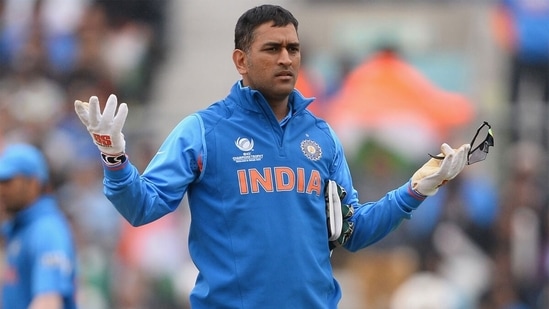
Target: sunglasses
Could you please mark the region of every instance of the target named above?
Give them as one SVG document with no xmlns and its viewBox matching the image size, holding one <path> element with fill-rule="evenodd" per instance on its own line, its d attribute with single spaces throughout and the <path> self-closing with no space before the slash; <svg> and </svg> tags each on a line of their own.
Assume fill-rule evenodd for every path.
<svg viewBox="0 0 549 309">
<path fill-rule="evenodd" d="M 494 147 L 494 139 L 492 130 L 491 126 L 488 122 L 484 121 L 482 125 L 478 128 L 470 144 L 471 146 L 467 156 L 467 165 L 469 165 L 485 160 L 489 152 L 489 147 Z M 484 141 L 475 143 L 479 135 L 483 130 L 487 130 L 487 134 Z M 444 159 L 444 156 L 436 156 L 429 154 L 429 156 L 435 159 Z M 487 127 L 487 129 L 484 128 Z"/>
</svg>

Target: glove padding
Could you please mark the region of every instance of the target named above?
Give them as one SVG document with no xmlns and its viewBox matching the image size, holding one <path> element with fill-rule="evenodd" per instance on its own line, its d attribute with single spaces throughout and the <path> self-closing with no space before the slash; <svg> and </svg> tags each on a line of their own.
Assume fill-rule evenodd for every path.
<svg viewBox="0 0 549 309">
<path fill-rule="evenodd" d="M 340 188 L 335 181 L 331 180 L 327 181 L 325 192 L 327 219 L 329 241 L 337 240 L 340 236 L 342 231 L 343 225 L 343 216 L 341 206 L 341 201 L 346 194 L 346 192 L 339 189 Z"/>
<path fill-rule="evenodd" d="M 452 148 L 447 144 L 445 143 L 441 145 L 442 155 L 445 159 L 437 159 L 433 158 L 426 162 L 420 169 L 416 171 L 412 177 L 412 189 L 424 196 L 432 196 L 437 192 L 439 187 L 443 185 L 448 181 L 456 177 L 464 168 L 467 162 L 467 156 L 470 148 L 470 144 L 465 144 L 457 149 Z"/>
<path fill-rule="evenodd" d="M 117 102 L 117 97 L 112 93 L 108 99 L 102 115 L 100 111 L 99 101 L 97 97 L 93 96 L 89 99 L 89 103 L 76 100 L 74 104 L 76 113 L 92 137 L 94 142 L 102 153 L 110 155 L 119 155 L 125 153 L 125 140 L 122 131 L 128 112 L 128 108 L 126 103 L 121 103 L 118 107 L 118 111 L 116 114 Z"/>
<path fill-rule="evenodd" d="M 346 195 L 345 189 L 332 180 L 328 180 L 326 184 L 325 193 L 326 209 L 329 247 L 332 251 L 335 247 L 344 245 L 352 234 L 354 226 L 352 222 L 348 221 L 352 216 L 354 212 L 352 205 L 343 204 L 342 201 Z"/>
</svg>

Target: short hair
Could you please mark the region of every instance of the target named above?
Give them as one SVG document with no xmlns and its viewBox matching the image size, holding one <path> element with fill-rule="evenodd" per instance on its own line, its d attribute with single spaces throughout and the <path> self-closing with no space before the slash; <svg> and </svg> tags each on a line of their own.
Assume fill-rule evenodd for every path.
<svg viewBox="0 0 549 309">
<path fill-rule="evenodd" d="M 256 28 L 265 23 L 273 21 L 273 27 L 283 27 L 289 24 L 293 24 L 296 30 L 298 29 L 298 22 L 291 12 L 278 5 L 261 5 L 250 9 L 243 14 L 238 20 L 236 24 L 234 41 L 235 43 L 235 49 L 239 49 L 244 51 L 248 51 L 254 39 L 254 32 Z"/>
</svg>

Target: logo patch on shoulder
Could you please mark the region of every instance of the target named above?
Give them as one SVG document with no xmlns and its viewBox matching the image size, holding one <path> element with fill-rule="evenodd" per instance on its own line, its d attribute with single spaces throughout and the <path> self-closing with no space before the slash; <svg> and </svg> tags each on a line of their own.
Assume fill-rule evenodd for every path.
<svg viewBox="0 0 549 309">
<path fill-rule="evenodd" d="M 316 161 L 320 159 L 322 155 L 322 151 L 319 145 L 314 141 L 308 139 L 301 141 L 301 149 L 303 153 L 307 158 L 311 160 Z"/>
</svg>

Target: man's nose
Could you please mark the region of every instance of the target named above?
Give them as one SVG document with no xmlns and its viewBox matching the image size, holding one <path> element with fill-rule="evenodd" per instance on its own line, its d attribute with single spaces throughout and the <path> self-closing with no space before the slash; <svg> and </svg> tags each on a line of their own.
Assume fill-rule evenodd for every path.
<svg viewBox="0 0 549 309">
<path fill-rule="evenodd" d="M 292 63 L 292 59 L 291 59 L 289 51 L 285 48 L 282 48 L 280 54 L 279 59 L 279 63 L 285 65 L 291 65 Z"/>
</svg>

